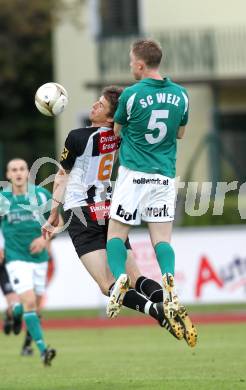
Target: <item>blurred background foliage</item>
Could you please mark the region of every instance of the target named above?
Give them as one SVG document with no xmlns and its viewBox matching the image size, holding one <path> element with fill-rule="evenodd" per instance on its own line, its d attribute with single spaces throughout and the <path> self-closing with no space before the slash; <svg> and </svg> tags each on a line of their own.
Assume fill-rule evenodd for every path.
<svg viewBox="0 0 246 390">
<path fill-rule="evenodd" d="M 52 23 L 50 8 L 52 1 L 46 0 L 32 2 L 32 1 L 11 0 L 7 1 L 0 0 L 0 118 L 1 140 L 3 152 L 3 167 L 10 158 L 18 156 L 26 159 L 30 165 L 38 157 L 46 155 L 54 156 L 54 119 L 43 117 L 37 113 L 34 103 L 34 97 L 36 89 L 45 82 L 52 80 L 53 76 L 52 67 L 51 37 Z"/>
<path fill-rule="evenodd" d="M 0 121 L 0 176 L 4 177 L 6 161 L 16 156 L 26 159 L 30 167 L 37 158 L 47 156 L 55 158 L 55 144 L 54 119 L 38 114 L 34 104 L 34 96 L 37 89 L 42 84 L 53 80 L 52 47 L 52 31 L 54 24 L 58 22 L 61 17 L 76 18 L 76 6 L 83 2 L 76 0 L 70 3 L 71 13 L 65 2 L 60 0 L 0 0 Z M 50 174 L 55 168 L 47 165 L 39 174 L 39 180 Z"/>
</svg>

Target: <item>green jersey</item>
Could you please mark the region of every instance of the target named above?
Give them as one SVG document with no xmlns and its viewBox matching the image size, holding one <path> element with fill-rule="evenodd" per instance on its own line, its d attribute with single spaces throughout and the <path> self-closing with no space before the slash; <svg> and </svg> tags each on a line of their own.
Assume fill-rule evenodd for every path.
<svg viewBox="0 0 246 390">
<path fill-rule="evenodd" d="M 120 97 L 119 104 L 113 120 L 122 125 L 121 135 L 122 139 L 119 158 L 120 164 L 132 170 L 150 173 L 158 173 L 173 178 L 176 172 L 176 138 L 180 126 L 186 126 L 188 119 L 188 98 L 186 90 L 178 84 L 174 83 L 169 79 L 158 80 L 146 78 L 124 90 Z"/>
<path fill-rule="evenodd" d="M 30 245 L 33 240 L 41 236 L 41 224 L 44 222 L 41 218 L 41 212 L 44 213 L 47 209 L 47 203 L 51 198 L 50 192 L 41 187 L 29 185 L 27 194 L 19 195 L 14 195 L 11 190 L 11 188 L 7 188 L 0 192 L 0 206 L 1 228 L 4 239 L 4 243 L 5 261 L 8 262 L 16 260 L 39 263 L 47 261 L 49 257 L 46 249 L 37 254 L 31 254 L 30 249 Z"/>
</svg>

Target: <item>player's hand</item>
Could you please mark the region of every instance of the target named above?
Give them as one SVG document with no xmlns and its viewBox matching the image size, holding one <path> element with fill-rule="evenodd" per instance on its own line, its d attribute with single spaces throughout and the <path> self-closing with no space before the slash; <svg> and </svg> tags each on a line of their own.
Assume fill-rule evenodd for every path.
<svg viewBox="0 0 246 390">
<path fill-rule="evenodd" d="M 52 235 L 53 236 L 57 229 L 56 229 L 59 224 L 60 219 L 59 218 L 59 213 L 53 212 L 51 212 L 50 216 L 45 224 L 43 225 L 42 230 L 42 234 L 44 239 L 46 240 L 51 239 Z"/>
<path fill-rule="evenodd" d="M 47 245 L 47 244 L 43 236 L 42 236 L 33 240 L 30 246 L 30 250 L 31 254 L 35 254 L 39 253 L 45 249 Z"/>
<path fill-rule="evenodd" d="M 4 261 L 4 249 L 1 248 L 0 251 L 0 263 L 1 265 Z"/>
</svg>

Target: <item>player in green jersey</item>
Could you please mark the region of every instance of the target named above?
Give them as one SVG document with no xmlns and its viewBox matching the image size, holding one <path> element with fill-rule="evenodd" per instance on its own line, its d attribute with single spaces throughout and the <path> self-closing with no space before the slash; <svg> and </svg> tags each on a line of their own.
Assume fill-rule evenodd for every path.
<svg viewBox="0 0 246 390">
<path fill-rule="evenodd" d="M 197 332 L 187 314 L 185 307 L 180 305 L 174 283 L 175 253 L 170 244 L 175 207 L 175 180 L 176 148 L 177 138 L 183 138 L 188 118 L 188 97 L 185 89 L 167 78 L 163 79 L 159 72 L 159 68 L 162 57 L 162 50 L 159 44 L 153 40 L 143 39 L 134 42 L 131 47 L 130 54 L 130 65 L 133 76 L 139 82 L 125 89 L 120 98 L 118 107 L 114 117 L 114 132 L 122 138 L 119 157 L 120 165 L 110 211 L 111 220 L 109 224 L 107 248 L 107 255 L 110 268 L 117 281 L 111 295 L 107 308 L 107 313 L 110 318 L 111 309 L 115 311 L 115 304 L 120 309 L 122 300 L 129 284 L 129 277 L 126 273 L 125 264 L 127 255 L 124 243 L 131 227 L 140 224 L 142 220 L 147 222 L 151 240 L 161 270 L 164 288 L 163 304 L 165 314 L 170 320 L 176 319 L 181 322 L 185 330 L 186 341 L 191 347 L 196 344 Z"/>
<path fill-rule="evenodd" d="M 101 289 L 102 293 L 108 296 L 113 288 L 115 281 L 108 267 L 106 253 L 106 242 L 111 193 L 111 186 L 110 177 L 115 153 L 118 147 L 118 138 L 113 135 L 113 117 L 118 104 L 118 99 L 122 90 L 114 86 L 109 86 L 104 89 L 100 98 L 93 104 L 90 115 L 92 126 L 71 131 L 66 139 L 64 151 L 61 158 L 61 166 L 55 178 L 51 211 L 48 221 L 43 227 L 44 237 L 48 237 L 52 232 L 53 228 L 57 226 L 59 213 L 59 207 L 63 204 L 65 221 L 75 249 L 82 263 Z M 122 304 L 127 307 L 151 316 L 156 319 L 161 326 L 166 328 L 173 336 L 179 339 L 183 338 L 183 327 L 177 322 L 171 324 L 164 314 L 162 303 L 162 289 L 158 282 L 142 276 L 133 255 L 129 240 L 125 243 L 128 254 L 127 268 L 131 278 L 131 286 L 125 295 Z M 114 317 L 113 309 L 110 317 Z M 147 294 L 149 299 L 142 295 Z"/>
<path fill-rule="evenodd" d="M 11 283 L 15 291 L 18 295 L 21 303 L 14 305 L 13 310 L 14 317 L 19 317 L 23 316 L 27 329 L 35 342 L 41 354 L 41 359 L 45 365 L 49 365 L 57 352 L 53 349 L 47 347 L 45 343 L 38 313 L 41 305 L 41 299 L 45 289 L 48 259 L 47 244 L 41 233 L 40 216 L 37 206 L 44 205 L 51 197 L 50 193 L 44 188 L 32 185 L 28 183 L 28 175 L 29 173 L 26 161 L 22 159 L 17 158 L 10 161 L 7 166 L 7 178 L 11 184 L 0 193 L 0 204 L 1 228 L 4 239 L 4 256 Z"/>
</svg>

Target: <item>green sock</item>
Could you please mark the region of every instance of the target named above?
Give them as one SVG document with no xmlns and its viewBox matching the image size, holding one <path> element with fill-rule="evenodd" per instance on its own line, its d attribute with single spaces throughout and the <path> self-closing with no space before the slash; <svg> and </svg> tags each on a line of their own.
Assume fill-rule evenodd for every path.
<svg viewBox="0 0 246 390">
<path fill-rule="evenodd" d="M 12 313 L 14 318 L 17 318 L 22 317 L 23 313 L 23 305 L 20 303 L 15 303 L 12 308 Z"/>
<path fill-rule="evenodd" d="M 112 273 L 116 279 L 123 273 L 125 273 L 125 265 L 127 257 L 127 250 L 125 246 L 125 244 L 122 239 L 118 238 L 113 238 L 108 241 L 106 246 L 107 250 L 107 257 L 109 266 Z"/>
<path fill-rule="evenodd" d="M 175 261 L 175 256 L 174 251 L 171 245 L 167 242 L 160 242 L 154 247 L 157 258 L 162 274 L 167 273 L 174 275 Z"/>
<path fill-rule="evenodd" d="M 46 345 L 43 339 L 42 329 L 40 323 L 39 317 L 38 317 L 36 312 L 25 312 L 24 314 L 24 318 L 26 325 L 27 329 L 35 342 L 38 348 L 41 353 L 45 351 L 46 349 Z"/>
</svg>

